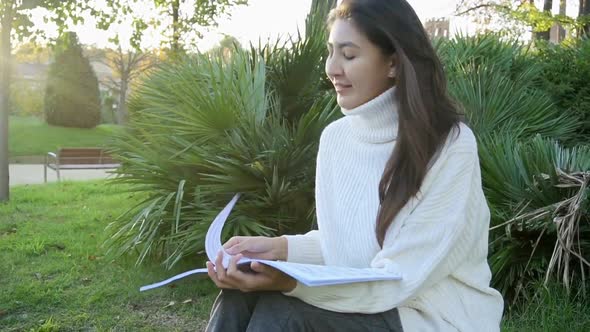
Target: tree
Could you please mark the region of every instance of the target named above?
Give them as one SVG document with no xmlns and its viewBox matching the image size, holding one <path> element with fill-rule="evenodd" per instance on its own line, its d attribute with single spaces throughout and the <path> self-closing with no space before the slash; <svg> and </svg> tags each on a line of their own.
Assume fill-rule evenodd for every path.
<svg viewBox="0 0 590 332">
<path fill-rule="evenodd" d="M 0 22 L 1 26 L 0 53 L 0 201 L 5 201 L 9 199 L 9 181 L 8 158 L 8 118 L 10 103 L 9 97 L 10 95 L 10 61 L 11 45 L 10 36 L 16 8 L 12 2 L 6 3 L 2 2 L 0 5 Z"/>
<path fill-rule="evenodd" d="M 553 0 L 543 0 L 543 9 L 538 9 L 533 0 L 498 0 L 494 1 L 478 0 L 462 0 L 457 7 L 455 15 L 459 16 L 464 15 L 470 15 L 480 21 L 494 21 L 502 26 L 502 31 L 506 33 L 507 27 L 513 28 L 513 36 L 518 36 L 523 32 L 521 27 L 526 27 L 531 30 L 534 34 L 535 39 L 549 40 L 552 27 L 557 24 L 559 27 L 559 35 L 557 39 L 561 41 L 565 38 L 565 29 L 572 31 L 577 31 L 577 37 L 581 37 L 588 28 L 590 21 L 590 15 L 584 13 L 588 11 L 587 7 L 584 3 L 590 3 L 590 0 L 578 0 L 581 5 L 578 18 L 566 16 L 567 0 L 560 0 L 559 13 L 555 14 L 552 13 Z"/>
<path fill-rule="evenodd" d="M 66 22 L 69 17 L 74 24 L 82 21 L 82 14 L 89 11 L 98 18 L 101 27 L 106 28 L 112 21 L 112 17 L 105 16 L 103 12 L 91 7 L 87 1 L 65 0 L 1 0 L 0 5 L 0 104 L 0 202 L 9 200 L 8 141 L 8 119 L 10 100 L 9 101 L 12 42 L 11 37 L 13 32 L 21 40 L 37 33 L 32 28 L 30 8 L 44 8 L 55 14 L 46 16 L 58 25 L 59 32 L 63 32 L 66 27 Z"/>
<path fill-rule="evenodd" d="M 18 48 L 14 53 L 14 60 L 18 63 L 35 63 L 39 64 L 48 63 L 52 55 L 50 47 L 46 47 L 38 44 L 34 42 L 26 42 L 28 43 L 21 44 Z"/>
<path fill-rule="evenodd" d="M 546 29 L 548 30 L 541 31 L 536 34 L 536 35 L 538 39 L 549 40 L 550 38 L 550 28 Z M 553 4 L 552 0 L 544 0 L 543 11 L 543 12 L 547 13 L 551 15 L 552 8 L 552 4 Z"/>
<path fill-rule="evenodd" d="M 181 52 L 190 42 L 188 37 L 189 33 L 195 33 L 198 39 L 202 37 L 199 28 L 215 26 L 220 15 L 227 14 L 232 7 L 238 5 L 247 5 L 248 0 L 153 0 L 156 7 L 161 9 L 165 17 L 172 20 L 168 28 L 168 36 L 170 40 L 170 49 L 174 55 Z M 136 36 L 140 36 L 142 31 L 148 27 L 147 23 L 138 18 L 135 22 Z M 161 22 L 151 22 L 160 25 L 165 23 Z M 139 0 L 134 0 L 131 2 L 136 2 Z"/>
<path fill-rule="evenodd" d="M 561 25 L 559 25 L 557 26 L 558 30 L 558 40 L 559 42 L 564 40 L 566 35 L 566 32 L 563 26 Z M 559 15 L 561 15 L 565 16 L 566 14 L 567 4 L 566 0 L 560 0 Z"/>
<path fill-rule="evenodd" d="M 82 128 L 94 128 L 100 123 L 100 96 L 97 77 L 89 61 L 84 55 L 76 34 L 72 32 L 66 32 L 60 39 L 56 47 L 55 61 L 50 65 L 45 96 L 45 116 L 47 123 L 58 126 Z"/>
<path fill-rule="evenodd" d="M 123 51 L 119 44 L 116 51 L 106 53 L 106 64 L 113 70 L 115 77 L 111 82 L 111 87 L 118 92 L 118 101 L 116 115 L 116 120 L 117 124 L 125 124 L 128 118 L 127 107 L 127 97 L 129 88 L 132 82 L 157 63 L 157 58 L 148 52 L 136 50 Z"/>
<path fill-rule="evenodd" d="M 590 0 L 580 0 L 579 5 L 579 14 L 578 19 L 583 21 L 581 28 L 580 35 L 584 34 L 589 37 L 590 37 Z"/>
<path fill-rule="evenodd" d="M 227 60 L 230 58 L 232 53 L 237 49 L 243 49 L 241 44 L 234 36 L 228 35 L 224 35 L 221 41 L 214 47 L 210 49 L 207 53 L 208 53 L 214 56 L 221 56 Z"/>
</svg>

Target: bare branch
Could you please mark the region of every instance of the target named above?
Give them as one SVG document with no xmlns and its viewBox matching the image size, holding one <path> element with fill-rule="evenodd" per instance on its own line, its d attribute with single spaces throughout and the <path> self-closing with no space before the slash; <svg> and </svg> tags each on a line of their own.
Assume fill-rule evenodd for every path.
<svg viewBox="0 0 590 332">
<path fill-rule="evenodd" d="M 482 4 L 471 7 L 461 12 L 455 13 L 456 16 L 461 16 L 473 11 L 475 11 L 484 8 L 493 8 L 498 9 L 509 10 L 513 9 L 508 6 L 496 4 L 492 3 L 493 4 Z"/>
</svg>

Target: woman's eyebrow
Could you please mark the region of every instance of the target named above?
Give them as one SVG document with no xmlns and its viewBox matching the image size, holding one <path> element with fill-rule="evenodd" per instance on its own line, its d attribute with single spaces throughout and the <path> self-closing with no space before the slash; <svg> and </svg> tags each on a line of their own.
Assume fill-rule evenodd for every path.
<svg viewBox="0 0 590 332">
<path fill-rule="evenodd" d="M 339 42 L 335 43 L 335 44 L 338 49 L 343 49 L 341 48 L 347 47 L 360 48 L 359 46 L 353 43 L 354 42 L 346 41 L 348 42 L 343 42 L 337 43 Z M 333 45 L 331 42 L 327 42 L 327 46 L 330 47 L 334 46 Z"/>
</svg>

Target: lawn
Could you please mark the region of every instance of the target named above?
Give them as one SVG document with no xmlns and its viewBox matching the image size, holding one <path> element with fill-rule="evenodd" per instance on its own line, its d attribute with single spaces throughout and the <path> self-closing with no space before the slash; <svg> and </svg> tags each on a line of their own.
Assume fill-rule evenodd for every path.
<svg viewBox="0 0 590 332">
<path fill-rule="evenodd" d="M 68 128 L 51 126 L 39 119 L 34 117 L 21 117 L 11 116 L 9 120 L 9 150 L 11 156 L 21 156 L 44 155 L 50 151 L 55 151 L 60 147 L 98 147 L 107 146 L 109 141 L 114 134 L 123 128 L 117 125 L 104 124 L 92 129 Z"/>
<path fill-rule="evenodd" d="M 137 290 L 140 286 L 164 279 L 176 273 L 204 265 L 203 258 L 197 257 L 168 271 L 158 264 L 152 263 L 136 267 L 134 257 L 113 260 L 101 245 L 106 238 L 105 227 L 141 197 L 121 191 L 125 187 L 108 185 L 105 180 L 86 182 L 66 182 L 44 185 L 22 186 L 13 188 L 10 202 L 0 206 L 0 331 L 77 331 L 81 330 L 164 331 L 200 331 L 205 326 L 209 311 L 217 291 L 210 281 L 190 277 L 169 286 L 141 293 Z M 512 332 L 531 331 L 590 331 L 590 306 L 586 300 L 569 298 L 559 287 L 552 287 L 538 297 L 520 305 L 521 309 L 505 316 L 502 330 Z"/>
<path fill-rule="evenodd" d="M 190 277 L 171 286 L 140 293 L 137 289 L 142 285 L 162 280 L 179 272 L 201 266 L 204 262 L 196 258 L 193 262 L 185 262 L 171 271 L 167 271 L 159 264 L 150 264 L 135 268 L 133 257 L 115 260 L 105 255 L 106 249 L 101 247 L 105 237 L 104 227 L 138 198 L 132 195 L 118 192 L 121 187 L 107 186 L 104 181 L 13 187 L 10 204 L 0 205 L 0 331 L 124 330 L 171 331 L 197 331 L 203 328 L 216 291 L 211 282 Z"/>
</svg>

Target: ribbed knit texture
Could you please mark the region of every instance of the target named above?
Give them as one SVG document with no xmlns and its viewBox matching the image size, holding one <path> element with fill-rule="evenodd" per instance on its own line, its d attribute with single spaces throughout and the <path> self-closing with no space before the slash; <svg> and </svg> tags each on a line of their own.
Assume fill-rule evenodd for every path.
<svg viewBox="0 0 590 332">
<path fill-rule="evenodd" d="M 397 103 L 394 87 L 374 99 L 352 110 L 341 110 L 346 116 L 330 124 L 322 133 L 317 160 L 316 189 L 316 207 L 319 230 L 302 235 L 288 236 L 288 261 L 341 266 L 382 268 L 403 273 L 403 280 L 362 283 L 320 287 L 307 287 L 301 284 L 287 294 L 324 309 L 340 312 L 377 313 L 398 307 L 405 331 L 499 331 L 503 302 L 501 295 L 489 286 L 491 275 L 487 260 L 488 231 L 490 214 L 482 190 L 476 141 L 470 129 L 461 123 L 460 130 L 453 130 L 425 178 L 418 196 L 411 199 L 395 218 L 386 235 L 383 248 L 378 245 L 375 233 L 376 218 L 379 206 L 378 187 L 386 163 L 394 148 L 397 135 Z"/>
</svg>

